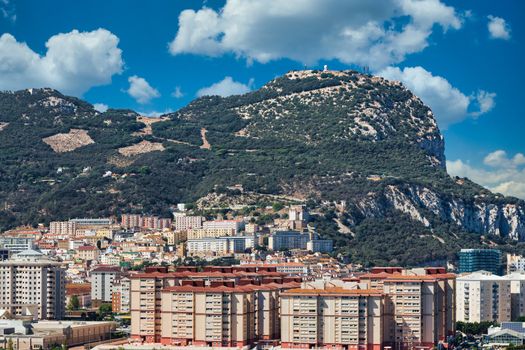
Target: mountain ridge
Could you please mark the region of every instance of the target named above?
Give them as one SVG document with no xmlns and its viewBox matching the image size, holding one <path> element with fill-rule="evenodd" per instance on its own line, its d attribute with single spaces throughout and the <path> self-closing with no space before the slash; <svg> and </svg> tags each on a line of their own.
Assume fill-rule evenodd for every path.
<svg viewBox="0 0 525 350">
<path fill-rule="evenodd" d="M 308 204 L 316 214 L 313 219 L 321 235 L 335 239 L 340 253 L 357 261 L 386 264 L 403 263 L 410 264 L 453 258 L 453 253 L 462 246 L 498 245 L 510 251 L 520 250 L 525 236 L 525 201 L 494 194 L 467 179 L 452 178 L 446 172 L 443 138 L 430 109 L 400 83 L 351 71 L 312 71 L 290 72 L 269 82 L 257 91 L 231 97 L 205 96 L 149 125 L 138 113 L 130 110 L 109 110 L 101 114 L 85 101 L 65 96 L 52 89 L 34 89 L 0 94 L 0 189 L 0 201 L 5 209 L 0 212 L 0 227 L 5 229 L 18 224 L 43 222 L 77 216 L 118 214 L 124 212 L 146 212 L 169 215 L 169 208 L 180 202 L 196 202 L 202 211 L 219 197 L 224 202 L 243 205 L 249 208 L 275 201 L 290 202 L 290 197 Z M 92 141 L 66 152 L 57 153 L 42 140 L 57 135 L 66 135 L 73 130 L 83 130 Z M 391 245 L 392 240 L 403 242 L 401 251 Z M 123 149 L 133 151 L 122 154 Z"/>
</svg>

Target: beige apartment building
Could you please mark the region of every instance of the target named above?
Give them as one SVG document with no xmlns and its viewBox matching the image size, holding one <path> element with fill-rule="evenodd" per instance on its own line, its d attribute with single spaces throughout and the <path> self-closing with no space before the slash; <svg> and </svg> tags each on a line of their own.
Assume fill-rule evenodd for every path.
<svg viewBox="0 0 525 350">
<path fill-rule="evenodd" d="M 456 303 L 456 315 L 457 321 L 469 322 L 496 321 L 500 323 L 506 321 L 511 321 L 511 280 L 504 277 L 498 276 L 486 271 L 480 271 L 465 275 L 457 278 Z"/>
<path fill-rule="evenodd" d="M 67 221 L 52 221 L 54 222 L 50 222 L 50 234 L 52 235 L 65 236 L 74 237 L 75 235 L 76 227 L 76 223 L 75 222 Z"/>
<path fill-rule="evenodd" d="M 11 259 L 0 262 L 0 287 L 2 291 L 0 298 L 0 309 L 8 312 L 14 316 L 30 315 L 37 319 L 46 320 L 60 319 L 64 317 L 65 301 L 65 270 L 62 263 L 49 259 L 39 252 L 32 250 L 27 250 L 14 255 Z"/>
<path fill-rule="evenodd" d="M 417 347 L 430 349 L 441 341 L 445 341 L 447 336 L 453 334 L 455 329 L 455 275 L 446 273 L 444 268 L 434 268 L 406 270 L 399 268 L 386 268 L 381 271 L 377 271 L 361 276 L 360 280 L 365 283 L 372 289 L 380 289 L 384 294 L 384 327 L 383 336 L 384 344 L 395 349 L 406 349 Z"/>
<path fill-rule="evenodd" d="M 203 228 L 191 229 L 187 230 L 187 240 L 195 239 L 210 238 L 230 236 L 234 236 L 236 232 L 234 228 L 224 228 L 218 227 L 220 228 Z"/>
<path fill-rule="evenodd" d="M 380 290 L 361 289 L 354 283 L 346 283 L 334 284 L 330 282 L 324 283 L 317 282 L 309 284 L 304 282 L 302 288 L 292 289 L 283 292 L 281 296 L 281 347 L 286 348 L 315 348 L 380 350 L 383 343 L 383 325 L 384 321 L 383 308 L 383 294 Z"/>
<path fill-rule="evenodd" d="M 131 275 L 131 339 L 149 343 L 180 344 L 244 347 L 252 344 L 256 341 L 272 345 L 278 345 L 280 337 L 279 306 L 279 295 L 283 290 L 299 287 L 299 282 L 285 282 L 283 274 L 275 272 L 248 272 L 243 270 L 236 272 L 221 272 L 218 268 L 216 271 L 200 272 L 183 271 L 171 273 L 161 272 L 148 272 Z"/>
<path fill-rule="evenodd" d="M 256 303 L 255 299 L 257 294 L 254 288 L 249 286 L 232 287 L 224 286 L 211 287 L 179 286 L 166 288 L 162 293 L 162 336 L 161 340 L 162 344 L 180 345 L 185 346 L 190 344 L 197 346 L 234 347 L 243 347 L 253 343 L 256 337 L 255 320 Z"/>
</svg>

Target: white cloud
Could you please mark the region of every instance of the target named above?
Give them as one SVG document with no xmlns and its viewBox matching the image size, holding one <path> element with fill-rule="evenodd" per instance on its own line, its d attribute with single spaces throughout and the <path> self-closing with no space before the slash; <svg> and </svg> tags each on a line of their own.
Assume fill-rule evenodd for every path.
<svg viewBox="0 0 525 350">
<path fill-rule="evenodd" d="M 101 103 L 94 103 L 93 106 L 95 110 L 102 113 L 107 111 L 109 107 L 108 106 L 108 105 Z"/>
<path fill-rule="evenodd" d="M 130 87 L 127 91 L 128 94 L 135 99 L 138 103 L 143 104 L 150 102 L 154 98 L 160 97 L 159 91 L 152 87 L 144 78 L 135 75 L 128 78 L 128 82 L 130 83 Z"/>
<path fill-rule="evenodd" d="M 490 38 L 494 39 L 498 39 L 509 40 L 511 36 L 511 30 L 509 24 L 502 18 L 491 15 L 487 16 L 488 20 L 488 29 L 490 36 Z"/>
<path fill-rule="evenodd" d="M 312 64 L 322 59 L 336 59 L 342 62 L 358 64 L 378 68 L 402 61 L 406 55 L 423 50 L 428 44 L 428 40 L 437 24 L 444 30 L 461 28 L 462 21 L 453 7 L 447 6 L 439 0 L 387 0 L 383 1 L 333 0 L 297 0 L 293 1 L 271 0 L 227 0 L 223 8 L 217 11 L 205 7 L 197 11 L 187 9 L 180 13 L 178 31 L 175 37 L 169 44 L 169 50 L 174 55 L 187 53 L 211 56 L 218 56 L 228 53 L 244 58 L 249 62 L 255 60 L 262 63 L 282 58 L 287 58 L 308 64 Z"/>
<path fill-rule="evenodd" d="M 237 95 L 246 93 L 250 91 L 253 84 L 253 79 L 250 79 L 249 83 L 245 84 L 238 82 L 234 81 L 231 76 L 227 76 L 219 82 L 215 83 L 208 87 L 201 88 L 197 93 L 197 96 L 201 97 L 206 95 L 210 96 L 215 95 L 226 97 L 232 95 Z"/>
<path fill-rule="evenodd" d="M 178 98 L 182 98 L 184 95 L 180 86 L 176 86 L 174 90 L 171 94 L 171 96 L 178 99 Z"/>
<path fill-rule="evenodd" d="M 497 150 L 491 153 L 490 153 L 484 158 L 483 163 L 486 165 L 497 168 L 498 167 L 511 168 L 515 168 L 525 164 L 525 157 L 522 153 L 518 153 L 514 155 L 514 157 L 508 159 L 507 154 L 504 150 Z"/>
<path fill-rule="evenodd" d="M 460 159 L 452 161 L 447 161 L 447 167 L 449 174 L 462 177 L 467 177 L 473 181 L 495 192 L 513 196 L 520 198 L 525 199 L 525 157 L 522 153 L 518 153 L 509 159 L 506 152 L 502 150 L 498 150 L 488 154 L 483 160 L 484 166 L 474 166 L 464 162 Z"/>
<path fill-rule="evenodd" d="M 0 38 L 0 89 L 15 90 L 33 87 L 49 87 L 57 89 L 66 94 L 80 95 L 92 87 L 110 83 L 113 75 L 121 73 L 123 65 L 122 52 L 118 47 L 119 38 L 104 28 L 89 32 L 81 32 L 74 30 L 68 33 L 63 33 L 52 36 L 46 43 L 47 52 L 43 56 L 35 52 L 24 43 L 17 41 L 11 34 L 5 33 Z"/>
<path fill-rule="evenodd" d="M 162 111 L 149 111 L 139 112 L 141 115 L 149 117 L 159 117 L 166 114 L 172 113 L 175 112 L 171 109 L 169 108 Z"/>
<path fill-rule="evenodd" d="M 440 76 L 435 76 L 430 72 L 419 66 L 417 67 L 407 67 L 402 70 L 397 67 L 387 67 L 376 74 L 391 80 L 395 80 L 400 81 L 432 109 L 440 127 L 444 129 L 451 124 L 459 122 L 470 116 L 474 118 L 490 111 L 495 105 L 494 101 L 496 94 L 480 90 L 475 94 L 468 96 L 452 85 L 444 78 Z"/>
</svg>

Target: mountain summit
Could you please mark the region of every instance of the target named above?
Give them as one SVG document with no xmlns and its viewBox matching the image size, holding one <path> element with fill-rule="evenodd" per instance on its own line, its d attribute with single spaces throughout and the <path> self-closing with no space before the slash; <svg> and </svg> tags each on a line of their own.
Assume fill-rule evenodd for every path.
<svg viewBox="0 0 525 350">
<path fill-rule="evenodd" d="M 47 88 L 0 93 L 0 201 L 4 209 L 0 214 L 0 226 L 5 228 L 24 223 L 35 223 L 78 216 L 98 216 L 134 211 L 169 214 L 169 208 L 180 202 L 192 202 L 202 209 L 227 205 L 245 205 L 247 212 L 262 220 L 256 208 L 274 202 L 304 202 L 311 207 L 315 224 L 322 235 L 334 238 L 339 251 L 355 261 L 383 264 L 415 264 L 450 258 L 460 246 L 499 245 L 506 249 L 518 249 L 525 238 L 525 202 L 495 194 L 465 179 L 451 178 L 445 170 L 444 142 L 431 110 L 400 83 L 351 71 L 324 71 L 307 70 L 290 72 L 247 94 L 227 97 L 208 96 L 197 99 L 179 111 L 156 118 L 146 118 L 130 110 L 110 110 L 100 114 L 89 104 Z"/>
</svg>

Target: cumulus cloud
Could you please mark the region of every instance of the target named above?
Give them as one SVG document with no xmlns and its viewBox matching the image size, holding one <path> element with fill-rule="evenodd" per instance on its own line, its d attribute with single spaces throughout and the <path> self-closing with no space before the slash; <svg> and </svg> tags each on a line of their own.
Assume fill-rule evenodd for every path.
<svg viewBox="0 0 525 350">
<path fill-rule="evenodd" d="M 405 56 L 422 50 L 428 46 L 428 40 L 437 25 L 444 30 L 461 28 L 462 20 L 453 7 L 447 6 L 439 0 L 389 0 L 381 1 L 297 0 L 293 1 L 271 0 L 227 0 L 223 8 L 218 11 L 205 7 L 197 11 L 188 9 L 181 12 L 179 16 L 178 31 L 175 37 L 169 44 L 169 51 L 174 55 L 187 53 L 214 56 L 232 53 L 250 62 L 254 60 L 263 63 L 282 58 L 287 58 L 308 64 L 312 64 L 322 59 L 336 59 L 342 62 L 369 66 L 376 69 L 404 60 Z"/>
<path fill-rule="evenodd" d="M 387 67 L 376 74 L 391 80 L 395 80 L 400 81 L 420 98 L 426 104 L 432 109 L 440 127 L 445 129 L 451 124 L 459 122 L 468 117 L 475 118 L 490 111 L 495 105 L 495 100 L 496 94 L 480 90 L 474 94 L 468 96 L 452 85 L 444 78 L 440 76 L 435 76 L 430 72 L 419 66 L 417 67 L 407 67 L 403 69 L 396 67 Z"/>
<path fill-rule="evenodd" d="M 123 65 L 122 52 L 118 47 L 119 38 L 104 28 L 88 32 L 81 32 L 74 30 L 68 33 L 62 33 L 53 36 L 45 43 L 47 50 L 44 56 L 34 52 L 26 43 L 18 42 L 12 34 L 5 33 L 0 38 L 0 89 L 7 90 L 15 90 L 33 87 L 49 87 L 57 89 L 65 93 L 79 96 L 92 87 L 110 83 L 113 75 L 121 73 Z"/>
<path fill-rule="evenodd" d="M 525 199 L 525 155 L 518 153 L 510 158 L 504 150 L 497 150 L 485 156 L 482 166 L 474 166 L 460 159 L 452 161 L 447 161 L 447 167 L 449 174 L 462 177 L 467 177 L 473 181 L 495 192 L 513 196 L 520 198 Z"/>
<path fill-rule="evenodd" d="M 490 38 L 494 39 L 498 39 L 509 40 L 511 37 L 511 31 L 510 27 L 506 21 L 502 18 L 491 15 L 487 16 L 488 20 L 488 29 Z"/>
<path fill-rule="evenodd" d="M 135 75 L 128 78 L 128 82 L 130 83 L 129 89 L 127 91 L 128 94 L 135 99 L 138 103 L 143 104 L 149 103 L 152 99 L 160 96 L 159 91 L 151 86 L 144 78 Z"/>
<path fill-rule="evenodd" d="M 238 95 L 246 93 L 250 91 L 253 84 L 253 79 L 250 80 L 248 84 L 244 84 L 239 82 L 234 81 L 231 76 L 227 76 L 219 82 L 215 83 L 210 86 L 202 88 L 197 92 L 197 96 L 209 96 L 216 95 L 220 96 L 225 97 L 233 95 Z"/>
<path fill-rule="evenodd" d="M 178 98 L 182 98 L 184 95 L 180 86 L 176 86 L 174 90 L 171 94 L 171 96 L 178 99 Z"/>
<path fill-rule="evenodd" d="M 108 106 L 108 105 L 101 103 L 94 103 L 93 106 L 95 110 L 102 113 L 107 111 L 109 107 Z"/>
</svg>

